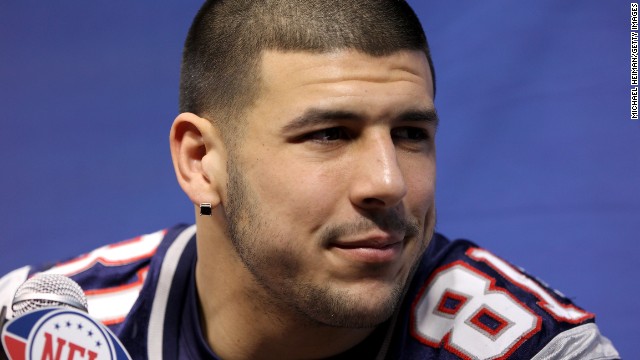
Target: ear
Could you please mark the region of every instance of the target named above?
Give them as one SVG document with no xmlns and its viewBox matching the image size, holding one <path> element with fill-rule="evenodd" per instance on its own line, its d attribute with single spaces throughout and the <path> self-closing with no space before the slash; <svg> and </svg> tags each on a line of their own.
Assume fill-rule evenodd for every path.
<svg viewBox="0 0 640 360">
<path fill-rule="evenodd" d="M 214 207 L 220 204 L 222 196 L 221 190 L 226 189 L 226 152 L 220 132 L 209 120 L 198 116 L 192 113 L 182 113 L 175 119 L 171 129 L 170 138 L 170 145 L 173 163 L 178 182 L 183 190 L 194 204 L 196 206 L 202 203 L 211 203 Z"/>
</svg>

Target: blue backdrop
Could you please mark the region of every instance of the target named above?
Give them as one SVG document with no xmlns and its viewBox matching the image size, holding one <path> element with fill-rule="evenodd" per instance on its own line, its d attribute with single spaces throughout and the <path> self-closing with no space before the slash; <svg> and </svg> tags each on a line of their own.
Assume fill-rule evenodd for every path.
<svg viewBox="0 0 640 360">
<path fill-rule="evenodd" d="M 528 2 L 488 1 L 437 2 L 413 0 L 413 4 L 422 20 L 432 47 L 438 82 L 436 104 L 442 121 L 438 136 L 438 230 L 451 237 L 468 237 L 548 282 L 596 314 L 601 328 L 625 356 L 632 359 L 638 338 L 639 299 L 640 209 L 640 121 L 630 120 L 629 1 L 550 1 Z M 168 129 L 177 112 L 177 90 L 181 44 L 200 1 L 54 1 L 26 0 L 0 3 L 0 273 L 24 264 L 64 258 L 112 242 L 182 222 L 192 222 L 192 207 L 175 182 L 168 149 Z"/>
</svg>

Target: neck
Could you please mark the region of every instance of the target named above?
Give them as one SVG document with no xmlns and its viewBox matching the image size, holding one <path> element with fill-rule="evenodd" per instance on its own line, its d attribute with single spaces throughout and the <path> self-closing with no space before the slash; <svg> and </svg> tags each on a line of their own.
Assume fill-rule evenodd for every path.
<svg viewBox="0 0 640 360">
<path fill-rule="evenodd" d="M 198 259 L 207 258 L 207 261 L 198 261 L 196 268 L 196 282 L 202 313 L 202 323 L 206 338 L 213 351 L 223 359 L 281 359 L 324 358 L 339 354 L 357 345 L 373 332 L 374 328 L 357 329 L 332 327 L 317 323 L 287 306 L 271 300 L 264 288 L 255 281 L 252 275 L 245 267 L 218 226 L 214 217 L 212 222 L 198 225 Z"/>
</svg>

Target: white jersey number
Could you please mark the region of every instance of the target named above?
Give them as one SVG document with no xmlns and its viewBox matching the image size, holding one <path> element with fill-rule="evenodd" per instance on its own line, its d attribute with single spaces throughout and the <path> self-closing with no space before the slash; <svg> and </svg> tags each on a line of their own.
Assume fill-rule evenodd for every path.
<svg viewBox="0 0 640 360">
<path fill-rule="evenodd" d="M 506 278 L 519 287 L 537 297 L 539 300 L 538 304 L 557 320 L 575 324 L 582 322 L 587 319 L 594 317 L 594 314 L 587 312 L 572 305 L 566 305 L 559 302 L 544 288 L 523 273 L 490 252 L 486 250 L 478 248 L 468 250 L 467 255 L 471 258 L 477 261 L 483 261 Z"/>
<path fill-rule="evenodd" d="M 436 348 L 442 343 L 446 349 L 465 359 L 494 359 L 507 357 L 523 342 L 540 330 L 542 319 L 512 295 L 503 289 L 496 287 L 494 279 L 463 262 L 459 261 L 446 267 L 439 269 L 418 299 L 414 309 L 414 323 L 412 329 L 414 336 L 422 342 Z"/>
<path fill-rule="evenodd" d="M 437 347 L 441 344 L 450 351 L 466 359 L 500 359 L 508 357 L 521 344 L 540 330 L 542 319 L 528 307 L 504 289 L 495 286 L 495 279 L 462 261 L 458 261 L 437 270 L 421 293 L 414 306 L 412 332 L 417 339 L 430 346 Z M 471 248 L 466 253 L 470 258 L 487 264 L 515 285 L 538 298 L 538 305 L 557 320 L 576 324 L 595 316 L 572 305 L 566 305 L 559 302 L 543 287 L 520 271 L 488 251 L 478 248 Z"/>
</svg>

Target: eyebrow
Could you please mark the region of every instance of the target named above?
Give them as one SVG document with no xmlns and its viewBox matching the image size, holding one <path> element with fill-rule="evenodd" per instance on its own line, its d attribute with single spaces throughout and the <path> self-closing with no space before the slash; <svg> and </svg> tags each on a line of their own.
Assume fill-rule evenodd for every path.
<svg viewBox="0 0 640 360">
<path fill-rule="evenodd" d="M 305 111 L 302 115 L 297 117 L 282 127 L 284 132 L 293 132 L 310 127 L 326 124 L 332 124 L 338 120 L 345 120 L 350 121 L 363 119 L 365 116 L 356 112 L 340 110 L 331 110 L 316 108 L 312 108 Z M 434 128 L 438 128 L 439 120 L 436 109 L 412 109 L 401 113 L 395 117 L 397 121 L 406 122 L 424 122 L 431 123 Z"/>
</svg>

